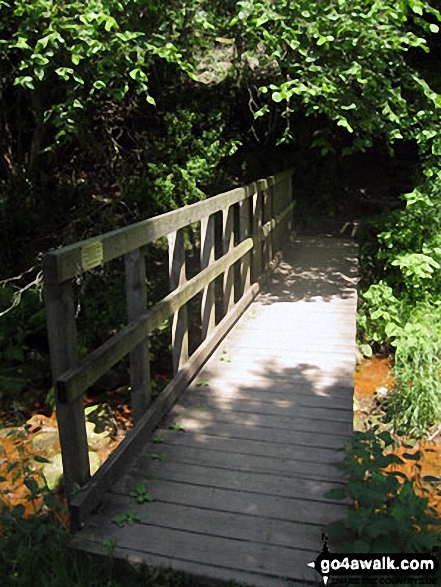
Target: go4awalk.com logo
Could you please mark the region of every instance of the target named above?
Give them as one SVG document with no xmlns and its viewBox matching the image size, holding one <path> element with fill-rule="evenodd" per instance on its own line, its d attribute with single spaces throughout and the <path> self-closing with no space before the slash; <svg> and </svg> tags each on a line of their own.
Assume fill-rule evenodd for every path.
<svg viewBox="0 0 441 587">
<path fill-rule="evenodd" d="M 390 554 L 386 553 L 364 554 L 358 554 L 330 553 L 325 539 L 322 551 L 316 559 L 307 564 L 322 575 L 324 584 L 327 585 L 331 577 L 338 577 L 377 576 L 386 575 L 390 577 L 410 577 L 414 576 L 425 577 L 434 577 L 438 569 L 438 558 L 433 554 Z"/>
</svg>

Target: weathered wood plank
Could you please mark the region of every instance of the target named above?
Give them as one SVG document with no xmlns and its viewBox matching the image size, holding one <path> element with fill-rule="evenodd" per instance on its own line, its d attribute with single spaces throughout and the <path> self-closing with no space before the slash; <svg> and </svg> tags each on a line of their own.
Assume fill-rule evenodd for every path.
<svg viewBox="0 0 441 587">
<path fill-rule="evenodd" d="M 271 544 L 303 549 L 318 550 L 321 537 L 321 527 L 313 524 L 304 524 L 253 516 L 214 510 L 205 510 L 197 507 L 156 500 L 148 505 L 148 524 L 153 525 L 198 533 L 262 543 L 266 540 Z M 100 510 L 100 517 L 112 518 L 129 507 L 142 514 L 147 509 L 141 505 L 128 503 L 127 495 L 109 494 L 108 500 Z"/>
<path fill-rule="evenodd" d="M 314 559 L 318 553 L 306 550 L 302 551 L 287 547 L 256 543 L 241 540 L 205 535 L 167 528 L 163 528 L 142 523 L 117 529 L 106 518 L 100 518 L 101 526 L 94 529 L 94 536 L 101 540 L 105 537 L 115 540 L 117 544 L 121 543 L 127 549 L 139 552 L 142 543 L 142 552 L 185 561 L 196 562 L 202 561 L 208 565 L 229 569 L 232 574 L 234 569 L 243 572 L 255 573 L 259 569 L 259 575 L 275 579 L 282 577 L 290 579 L 298 579 L 299 575 L 303 577 L 315 577 L 314 572 L 306 566 L 306 563 Z"/>
<path fill-rule="evenodd" d="M 260 234 L 262 234 L 262 193 L 256 192 L 252 197 L 252 222 L 253 220 L 252 229 L 253 239 Z M 262 244 L 261 239 L 257 238 L 254 246 L 252 258 L 252 281 L 255 281 L 261 273 L 263 269 L 262 260 Z"/>
<path fill-rule="evenodd" d="M 72 287 L 70 282 L 59 284 L 46 282 L 44 292 L 47 315 L 48 336 L 51 360 L 52 376 L 54 383 L 63 372 L 76 365 L 78 358 Z M 84 485 L 90 476 L 90 469 L 88 453 L 88 447 L 83 404 L 81 396 L 68 406 L 60 402 L 56 396 L 57 407 L 56 412 L 61 446 L 66 494 L 69 500 L 75 487 Z"/>
<path fill-rule="evenodd" d="M 215 216 L 212 215 L 201 220 L 201 271 L 210 266 L 215 261 Z M 205 340 L 211 333 L 215 326 L 215 282 L 211 282 L 204 287 L 201 308 L 202 340 Z"/>
<path fill-rule="evenodd" d="M 222 217 L 222 244 L 223 254 L 226 255 L 234 246 L 234 209 L 232 205 L 227 209 L 223 210 Z M 223 284 L 223 315 L 227 314 L 230 311 L 234 304 L 234 266 L 230 266 L 224 273 Z"/>
<path fill-rule="evenodd" d="M 222 587 L 233 578 L 241 584 L 253 587 L 287 587 L 286 580 L 279 578 L 270 577 L 266 575 L 262 576 L 257 573 L 243 572 L 239 570 L 193 562 L 174 557 L 162 556 L 145 552 L 141 550 L 122 546 L 113 546 L 112 552 L 115 559 L 123 560 L 135 565 L 145 565 L 183 573 L 189 575 L 211 587 Z M 96 541 L 93 534 L 91 538 L 75 537 L 71 544 L 73 548 L 85 551 L 108 559 L 108 549 L 103 542 Z"/>
<path fill-rule="evenodd" d="M 239 237 L 241 242 L 249 238 L 250 234 L 250 215 L 251 211 L 250 206 L 250 198 L 239 203 Z M 240 268 L 240 295 L 247 291 L 251 284 L 251 252 L 243 256 Z"/>
<path fill-rule="evenodd" d="M 186 394 L 180 403 L 184 408 L 219 410 L 223 412 L 252 414 L 271 415 L 284 418 L 302 418 L 318 420 L 317 425 L 320 426 L 321 421 L 337 422 L 347 422 L 352 415 L 352 400 L 336 406 L 331 404 L 325 407 L 314 405 L 302 405 L 294 390 L 291 399 L 282 400 L 278 395 L 274 394 L 272 402 L 262 402 L 256 398 L 243 400 L 222 395 L 215 396 L 208 392 L 201 392 L 198 388 L 191 393 Z"/>
<path fill-rule="evenodd" d="M 227 438 L 263 441 L 267 440 L 270 442 L 298 446 L 311 446 L 311 447 L 340 449 L 343 446 L 345 437 L 337 435 L 329 435 L 321 432 L 305 431 L 296 431 L 284 429 L 278 430 L 260 426 L 244 426 L 227 422 L 216 422 L 206 421 L 202 423 L 192 419 L 180 418 L 180 423 L 190 432 L 202 433 L 206 435 L 210 435 Z"/>
<path fill-rule="evenodd" d="M 188 431 L 184 434 L 177 435 L 161 428 L 158 432 L 164 437 L 164 447 L 169 445 L 194 448 L 206 447 L 210 451 L 219 451 L 231 454 L 236 453 L 244 457 L 245 463 L 248 455 L 260 457 L 269 457 L 277 459 L 312 462 L 327 464 L 343 459 L 343 454 L 330 447 L 320 447 L 304 445 L 287 444 L 273 441 L 269 439 L 263 440 L 253 440 L 218 436 Z"/>
<path fill-rule="evenodd" d="M 172 327 L 172 342 L 173 364 L 173 370 L 175 375 L 185 365 L 188 360 L 189 355 L 188 342 L 188 324 L 187 307 L 184 305 L 174 313 Z M 170 286 L 173 291 L 186 283 L 186 272 L 185 249 L 184 243 L 185 235 L 183 228 L 168 235 L 169 251 L 169 264 Z"/>
<path fill-rule="evenodd" d="M 135 423 L 139 420 L 141 416 L 149 406 L 151 402 L 150 377 L 150 369 L 148 343 L 146 339 L 130 351 L 130 372 L 132 415 Z M 126 297 L 127 313 L 127 318 L 129 323 L 138 319 L 146 313 L 147 309 L 147 298 L 146 281 L 145 260 L 141 250 L 138 249 L 125 255 Z"/>
<path fill-rule="evenodd" d="M 238 491 L 234 489 L 227 489 L 201 486 L 191 483 L 178 482 L 161 479 L 154 479 L 147 482 L 152 495 L 157 495 L 159 501 L 199 507 L 205 509 L 252 515 L 257 518 L 261 517 L 300 523 L 322 525 L 322 527 L 340 517 L 344 517 L 348 507 L 340 503 L 331 503 L 306 499 L 277 496 L 270 496 L 259 493 L 257 487 L 255 492 Z M 128 476 L 117 481 L 111 493 L 115 493 L 129 495 L 136 485 L 133 479 Z M 135 503 L 132 498 L 131 503 Z"/>
<path fill-rule="evenodd" d="M 189 421 L 196 420 L 203 426 L 207 423 L 213 424 L 218 423 L 224 423 L 251 428 L 254 427 L 261 427 L 266 429 L 275 431 L 290 430 L 294 432 L 317 430 L 324 434 L 346 438 L 352 433 L 352 418 L 350 414 L 348 418 L 339 421 L 335 421 L 327 419 L 313 418 L 304 416 L 300 417 L 290 415 L 284 416 L 279 415 L 275 416 L 264 412 L 259 413 L 241 412 L 236 412 L 231 410 L 217 409 L 201 409 L 178 405 L 173 412 L 173 416 L 181 423 L 185 426 L 185 422 Z"/>
<path fill-rule="evenodd" d="M 152 455 L 157 454 L 158 448 L 154 446 L 148 455 L 145 450 L 134 467 L 130 470 L 130 477 L 145 475 L 146 471 L 152 472 L 156 478 L 189 483 L 206 486 L 290 497 L 328 501 L 323 497 L 324 493 L 343 480 L 342 472 L 328 463 L 317 463 L 314 458 L 310 462 L 277 458 L 248 455 L 245 459 L 243 454 L 211 450 L 206 447 L 192 447 L 176 445 L 161 446 L 161 454 L 165 454 L 165 462 L 152 461 Z M 277 483 L 274 482 L 277 474 Z"/>
</svg>

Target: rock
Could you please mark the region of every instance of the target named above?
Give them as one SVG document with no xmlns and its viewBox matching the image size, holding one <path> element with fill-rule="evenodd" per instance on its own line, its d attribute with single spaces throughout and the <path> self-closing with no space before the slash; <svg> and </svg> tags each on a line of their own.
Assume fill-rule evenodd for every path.
<svg viewBox="0 0 441 587">
<path fill-rule="evenodd" d="M 99 433 L 95 432 L 95 424 L 91 422 L 86 422 L 86 427 L 88 442 L 89 447 L 94 450 L 106 449 L 110 445 L 111 439 L 107 431 Z"/>
<path fill-rule="evenodd" d="M 56 429 L 47 429 L 38 433 L 33 437 L 31 442 L 33 447 L 37 450 L 41 450 L 46 452 L 52 454 L 59 452 L 59 437 L 58 433 Z"/>
<path fill-rule="evenodd" d="M 25 437 L 26 433 L 22 427 L 6 427 L 4 428 L 0 428 L 0 438 L 9 438 L 13 439 L 17 437 L 17 436 L 21 437 Z"/>
<path fill-rule="evenodd" d="M 63 476 L 62 460 L 61 453 L 57 453 L 51 460 L 49 463 L 45 463 L 42 469 L 42 473 L 44 474 L 49 489 L 54 490 L 60 483 Z M 88 452 L 89 456 L 91 475 L 92 475 L 97 471 L 101 464 L 99 457 L 96 452 Z"/>
</svg>

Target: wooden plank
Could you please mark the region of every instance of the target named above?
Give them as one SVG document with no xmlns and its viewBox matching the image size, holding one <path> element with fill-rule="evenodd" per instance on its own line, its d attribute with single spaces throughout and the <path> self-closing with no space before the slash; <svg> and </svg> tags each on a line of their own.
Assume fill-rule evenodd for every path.
<svg viewBox="0 0 441 587">
<path fill-rule="evenodd" d="M 273 402 L 261 402 L 256 398 L 246 400 L 222 396 L 223 395 L 213 396 L 210 391 L 202 392 L 198 392 L 194 391 L 190 394 L 186 394 L 180 404 L 185 408 L 217 410 L 225 411 L 231 413 L 241 413 L 259 415 L 268 415 L 279 416 L 283 418 L 290 418 L 294 417 L 301 418 L 318 419 L 317 425 L 320 425 L 320 420 L 325 420 L 329 422 L 346 422 L 352 418 L 352 406 L 347 402 L 342 406 L 341 404 L 337 407 L 330 405 L 323 407 L 315 405 L 302 405 L 294 391 L 290 399 L 281 400 L 277 395 L 273 395 Z"/>
<path fill-rule="evenodd" d="M 239 237 L 241 242 L 247 240 L 250 235 L 250 198 L 239 203 Z M 240 296 L 247 291 L 251 284 L 251 252 L 242 257 L 240 269 Z"/>
<path fill-rule="evenodd" d="M 346 515 L 348 507 L 340 503 L 331 503 L 306 499 L 277 496 L 270 496 L 259 493 L 257 487 L 255 492 L 238 491 L 234 489 L 227 489 L 201 486 L 191 483 L 178 482 L 161 479 L 153 479 L 148 482 L 149 491 L 161 501 L 198 507 L 205 509 L 222 511 L 278 520 L 300 523 L 325 525 Z M 112 493 L 128 496 L 136 485 L 133 478 L 129 476 L 125 476 L 116 482 L 112 489 Z M 133 499 L 129 502 L 134 503 Z"/>
<path fill-rule="evenodd" d="M 244 426 L 232 423 L 207 421 L 202 423 L 193 419 L 180 418 L 180 423 L 190 432 L 202 433 L 208 435 L 229 438 L 263 441 L 267 440 L 274 443 L 297 446 L 308 446 L 322 448 L 327 448 L 339 449 L 343 446 L 345 437 L 344 436 L 324 434 L 320 432 L 306 431 L 297 431 L 282 429 L 278 431 L 272 428 L 268 428 L 260 426 Z"/>
<path fill-rule="evenodd" d="M 258 492 L 264 494 L 301 498 L 309 498 L 321 501 L 334 501 L 323 498 L 324 493 L 343 480 L 343 473 L 329 463 L 317 463 L 314 458 L 309 462 L 292 459 L 247 455 L 245 459 L 243 453 L 231 453 L 227 451 L 211 450 L 207 447 L 194 447 L 175 445 L 165 445 L 160 448 L 160 453 L 165 455 L 165 462 L 152 461 L 152 455 L 158 452 L 158 446 L 153 446 L 149 454 L 145 450 L 129 473 L 132 477 L 145 475 L 147 470 L 154 474 L 155 478 L 242 491 Z"/>
<path fill-rule="evenodd" d="M 173 370 L 176 375 L 188 360 L 189 355 L 188 344 L 188 323 L 187 308 L 185 305 L 174 313 L 172 327 L 172 340 Z M 168 235 L 169 251 L 169 264 L 170 286 L 173 291 L 186 283 L 186 269 L 184 239 L 185 235 L 184 230 L 181 229 Z"/>
<path fill-rule="evenodd" d="M 73 528 L 79 528 L 89 514 L 100 502 L 104 493 L 112 484 L 130 458 L 137 454 L 157 425 L 201 367 L 220 342 L 259 292 L 259 284 L 254 284 L 247 293 L 235 306 L 227 316 L 217 325 L 210 338 L 201 344 L 178 374 L 167 386 L 153 404 L 141 418 L 138 424 L 112 453 L 90 480 L 87 485 L 74 495 L 70 507 Z"/>
<path fill-rule="evenodd" d="M 205 401 L 206 396 L 198 386 L 202 380 L 209 388 L 206 393 L 213 401 L 228 402 L 237 402 L 239 410 L 242 404 L 257 402 L 262 406 L 266 404 L 275 405 L 282 405 L 287 402 L 302 407 L 308 407 L 335 411 L 352 409 L 353 399 L 353 388 L 350 384 L 346 386 L 336 384 L 331 386 L 326 384 L 320 385 L 318 381 L 307 386 L 302 382 L 298 384 L 287 377 L 285 383 L 281 381 L 273 382 L 260 381 L 260 386 L 240 385 L 240 383 L 220 382 L 215 379 L 209 382 L 201 378 L 195 383 L 189 386 L 189 396 L 199 398 L 199 403 Z M 327 393 L 320 393 L 321 389 L 327 390 Z"/>
<path fill-rule="evenodd" d="M 253 239 L 262 233 L 262 195 L 260 192 L 256 192 L 252 197 L 252 231 Z M 256 280 L 263 270 L 262 259 L 262 246 L 261 239 L 257 238 L 253 251 L 252 260 L 252 281 Z"/>
<path fill-rule="evenodd" d="M 47 315 L 48 336 L 53 382 L 57 380 L 58 376 L 77 363 L 78 357 L 72 287 L 70 282 L 60 284 L 45 283 L 44 292 Z M 56 411 L 61 448 L 66 494 L 69 501 L 75 487 L 84 485 L 90 476 L 90 469 L 88 453 L 88 446 L 82 397 L 78 398 L 68 406 L 60 402 L 56 396 Z"/>
<path fill-rule="evenodd" d="M 232 577 L 242 585 L 248 585 L 254 587 L 287 587 L 286 581 L 280 578 L 261 576 L 257 573 L 250 573 L 207 564 L 199 562 L 193 562 L 181 559 L 175 556 L 170 557 L 144 552 L 138 547 L 129 549 L 122 546 L 112 546 L 112 554 L 114 559 L 124 561 L 136 566 L 145 565 L 166 570 L 171 570 L 189 575 L 195 579 L 212 587 L 221 587 L 232 581 Z M 71 544 L 71 547 L 108 559 L 108 548 L 104 542 L 97 542 L 92 538 L 75 537 Z"/>
<path fill-rule="evenodd" d="M 46 283 L 62 283 L 99 264 L 106 263 L 131 251 L 144 246 L 160 238 L 222 210 L 226 207 L 244 200 L 256 191 L 256 186 L 280 182 L 293 171 L 289 170 L 266 180 L 260 180 L 243 187 L 232 190 L 205 200 L 123 228 L 112 231 L 48 253 L 45 257 L 46 270 L 45 275 Z M 100 254 L 95 256 L 96 265 L 90 262 L 85 263 L 84 252 L 92 249 L 99 249 Z"/>
<path fill-rule="evenodd" d="M 215 262 L 215 258 L 214 242 L 215 236 L 215 216 L 213 215 L 201 220 L 201 272 Z M 211 333 L 215 326 L 215 282 L 211 282 L 203 288 L 201 311 L 202 340 L 205 340 Z"/>
<path fill-rule="evenodd" d="M 270 439 L 262 440 L 253 440 L 218 436 L 195 432 L 188 432 L 178 435 L 166 429 L 159 429 L 159 433 L 164 437 L 164 448 L 169 445 L 194 448 L 206 447 L 210 451 L 219 451 L 231 454 L 236 453 L 243 456 L 245 462 L 249 455 L 279 459 L 321 463 L 328 464 L 339 461 L 343 458 L 343 453 L 329 447 L 304 446 L 274 442 Z"/>
<path fill-rule="evenodd" d="M 174 416 L 185 425 L 185 422 L 193 419 L 199 421 L 202 427 L 206 422 L 215 423 L 225 423 L 244 426 L 242 427 L 260 427 L 275 431 L 280 430 L 304 431 L 307 432 L 315 429 L 330 436 L 336 436 L 347 438 L 352 432 L 352 418 L 338 421 L 307 417 L 273 415 L 266 413 L 237 412 L 229 410 L 213 409 L 204 409 L 192 408 L 179 405 L 174 409 Z"/>
<path fill-rule="evenodd" d="M 232 205 L 228 208 L 223 210 L 222 215 L 222 245 L 223 255 L 226 255 L 234 246 L 234 209 Z M 224 273 L 223 284 L 223 315 L 227 314 L 230 311 L 234 304 L 234 266 L 230 266 Z"/>
<path fill-rule="evenodd" d="M 207 510 L 192 506 L 160 501 L 160 497 L 148 506 L 148 523 L 152 525 L 188 531 L 205 535 L 212 535 L 260 543 L 267 541 L 271 544 L 304 549 L 317 550 L 320 543 L 321 534 L 321 527 L 313 524 L 303 524 L 247 515 L 220 511 L 211 509 Z M 108 519 L 117 515 L 128 506 L 127 496 L 109 494 L 106 502 L 100 510 L 99 515 Z M 136 503 L 129 506 L 142 515 L 145 511 L 145 507 Z"/>
<path fill-rule="evenodd" d="M 288 579 L 298 579 L 299 575 L 305 577 L 315 577 L 314 572 L 306 566 L 307 562 L 315 559 L 318 553 L 305 550 L 299 550 L 278 545 L 267 545 L 241 540 L 205 535 L 140 523 L 119 529 L 105 518 L 98 518 L 102 526 L 94 528 L 94 537 L 102 540 L 106 538 L 121 544 L 127 549 L 139 552 L 142 543 L 142 552 L 185 561 L 196 562 L 202 561 L 207 565 L 228 569 L 233 577 L 237 571 L 259 574 L 269 580 L 284 577 Z"/>
<path fill-rule="evenodd" d="M 146 339 L 130 351 L 130 372 L 131 392 L 132 414 L 134 422 L 136 423 L 151 403 L 150 376 L 150 368 L 148 344 L 148 340 Z M 146 283 L 145 260 L 141 250 L 137 249 L 125 255 L 125 273 L 126 283 L 127 317 L 129 323 L 138 319 L 146 313 L 147 309 L 147 296 Z"/>
</svg>

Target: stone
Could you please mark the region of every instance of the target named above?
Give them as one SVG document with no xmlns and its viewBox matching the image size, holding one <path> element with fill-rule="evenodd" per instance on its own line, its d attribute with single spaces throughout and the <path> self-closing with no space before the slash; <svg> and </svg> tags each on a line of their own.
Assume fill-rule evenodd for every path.
<svg viewBox="0 0 441 587">
<path fill-rule="evenodd" d="M 53 454 L 59 451 L 59 437 L 57 429 L 47 429 L 49 430 L 44 430 L 38 433 L 33 437 L 31 441 L 32 445 L 36 450 L 41 450 Z"/>
<path fill-rule="evenodd" d="M 104 431 L 100 433 L 95 432 L 95 424 L 92 422 L 86 422 L 86 427 L 88 443 L 89 447 L 93 450 L 98 450 L 105 449 L 110 445 L 111 439 L 107 431 Z"/>
<path fill-rule="evenodd" d="M 6 427 L 4 428 L 0 428 L 0 438 L 9 438 L 13 439 L 17 437 L 17 436 L 22 437 L 26 436 L 26 433 L 22 427 Z"/>
<path fill-rule="evenodd" d="M 61 453 L 57 453 L 51 460 L 49 463 L 45 463 L 42 469 L 44 475 L 49 489 L 53 490 L 61 483 L 63 476 L 63 470 Z M 91 451 L 89 452 L 90 470 L 92 476 L 97 471 L 101 464 L 100 459 L 97 453 Z"/>
</svg>

